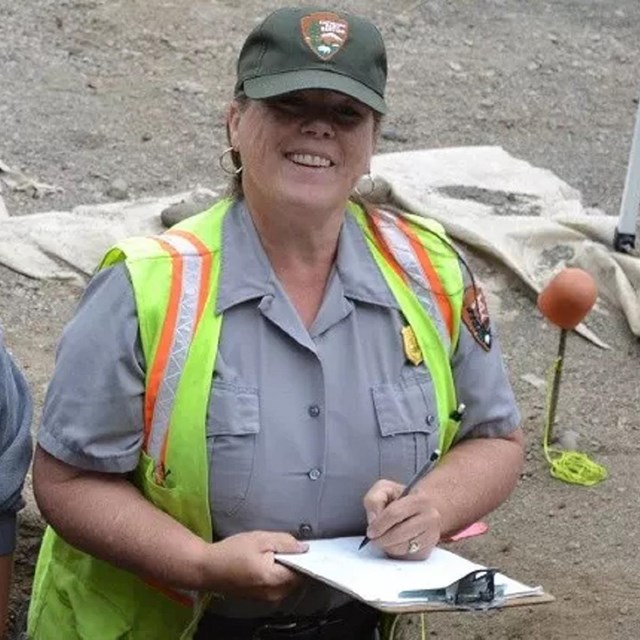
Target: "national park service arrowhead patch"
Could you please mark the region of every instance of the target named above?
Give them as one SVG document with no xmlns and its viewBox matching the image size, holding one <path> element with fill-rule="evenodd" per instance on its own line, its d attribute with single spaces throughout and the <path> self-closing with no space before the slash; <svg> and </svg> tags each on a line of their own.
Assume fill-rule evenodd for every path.
<svg viewBox="0 0 640 640">
<path fill-rule="evenodd" d="M 316 12 L 302 17 L 300 21 L 300 26 L 304 40 L 314 54 L 315 53 L 321 60 L 327 60 L 334 56 L 347 41 L 349 30 L 349 26 L 347 21 L 336 14 L 331 12 Z"/>
<path fill-rule="evenodd" d="M 490 351 L 492 344 L 492 335 L 490 321 L 487 304 L 482 289 L 477 286 L 470 286 L 465 289 L 463 301 L 462 320 L 477 343 L 486 351 Z"/>
</svg>

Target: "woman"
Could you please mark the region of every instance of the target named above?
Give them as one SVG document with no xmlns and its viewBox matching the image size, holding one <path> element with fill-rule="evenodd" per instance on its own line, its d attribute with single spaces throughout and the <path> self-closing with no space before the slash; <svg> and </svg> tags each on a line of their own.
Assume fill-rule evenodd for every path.
<svg viewBox="0 0 640 640">
<path fill-rule="evenodd" d="M 26 381 L 4 347 L 2 330 L 0 328 L 0 638 L 3 638 L 8 608 L 12 569 L 12 558 L 16 542 L 16 513 L 24 503 L 21 498 L 21 493 L 31 458 L 31 442 L 30 429 L 32 414 L 32 404 Z"/>
<path fill-rule="evenodd" d="M 46 403 L 33 475 L 38 503 L 51 528 L 43 541 L 29 623 L 30 638 L 106 638 L 322 638 L 370 640 L 378 621 L 374 611 L 274 563 L 274 552 L 304 553 L 304 538 L 365 534 L 392 557 L 425 558 L 439 539 L 489 512 L 507 497 L 518 478 L 523 450 L 518 415 L 499 353 L 471 282 L 466 284 L 459 260 L 436 225 L 413 223 L 390 213 L 366 211 L 348 199 L 361 175 L 367 174 L 385 104 L 386 58 L 381 35 L 371 23 L 351 15 L 302 8 L 277 10 L 251 33 L 240 52 L 235 96 L 228 113 L 229 148 L 222 159 L 234 161 L 235 195 L 157 238 L 129 239 L 108 253 L 63 336 Z M 436 448 L 444 453 L 440 464 L 406 498 L 398 499 L 404 485 Z M 465 404 L 465 418 L 454 413 Z"/>
</svg>

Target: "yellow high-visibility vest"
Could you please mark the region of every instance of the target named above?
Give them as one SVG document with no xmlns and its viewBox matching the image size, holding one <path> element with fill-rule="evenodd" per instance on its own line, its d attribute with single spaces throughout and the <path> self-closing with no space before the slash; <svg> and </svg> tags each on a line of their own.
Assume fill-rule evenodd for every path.
<svg viewBox="0 0 640 640">
<path fill-rule="evenodd" d="M 205 212 L 187 219 L 158 237 L 125 239 L 104 256 L 100 269 L 124 261 L 131 278 L 138 315 L 142 347 L 148 367 L 145 383 L 144 426 L 143 445 L 134 481 L 144 497 L 205 540 L 212 541 L 206 437 L 206 416 L 222 321 L 215 309 L 220 272 L 223 218 L 233 202 L 224 199 Z M 48 527 L 45 533 L 38 560 L 29 615 L 28 634 L 32 640 L 170 640 L 191 639 L 207 599 L 202 594 L 182 592 L 153 583 L 75 549 Z M 457 405 L 450 361 L 459 336 L 463 286 L 459 262 L 438 223 L 411 216 L 400 216 L 383 211 L 366 211 L 350 202 L 347 214 L 355 217 L 374 258 L 399 305 L 412 333 L 404 338 L 408 358 L 428 369 L 434 384 L 440 428 L 440 452 L 446 452 L 454 438 L 459 424 L 450 417 Z"/>
</svg>

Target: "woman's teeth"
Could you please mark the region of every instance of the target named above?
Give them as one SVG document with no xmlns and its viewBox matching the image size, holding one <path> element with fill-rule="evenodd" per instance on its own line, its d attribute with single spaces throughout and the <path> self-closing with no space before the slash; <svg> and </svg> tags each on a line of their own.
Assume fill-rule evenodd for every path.
<svg viewBox="0 0 640 640">
<path fill-rule="evenodd" d="M 289 159 L 297 164 L 314 167 L 320 167 L 325 168 L 331 166 L 331 162 L 327 159 L 319 156 L 307 154 L 287 154 Z"/>
</svg>

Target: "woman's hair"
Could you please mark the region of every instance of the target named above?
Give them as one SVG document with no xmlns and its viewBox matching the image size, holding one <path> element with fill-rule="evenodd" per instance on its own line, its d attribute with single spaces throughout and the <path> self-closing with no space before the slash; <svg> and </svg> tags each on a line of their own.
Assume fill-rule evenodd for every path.
<svg viewBox="0 0 640 640">
<path fill-rule="evenodd" d="M 242 179 L 241 170 L 237 173 L 231 175 L 225 195 L 235 200 L 242 199 L 244 196 L 242 185 Z M 234 103 L 235 101 L 242 112 L 247 108 L 249 101 L 245 94 L 241 93 L 234 96 Z M 230 155 L 234 169 L 237 170 L 243 166 L 239 152 L 232 148 Z M 226 127 L 226 132 L 228 147 L 232 147 L 229 123 L 229 120 L 227 116 Z"/>
<path fill-rule="evenodd" d="M 241 171 L 231 176 L 227 188 L 225 195 L 233 199 L 240 199 L 244 197 L 242 182 L 242 172 Z M 250 100 L 245 94 L 240 93 L 233 97 L 241 112 L 248 107 Z M 380 130 L 383 116 L 378 112 L 372 110 L 374 121 L 374 135 L 377 137 Z M 234 149 L 230 153 L 231 158 L 234 169 L 238 170 L 243 166 L 239 152 Z M 228 117 L 227 117 L 226 128 L 227 142 L 229 147 L 232 147 Z"/>
</svg>

